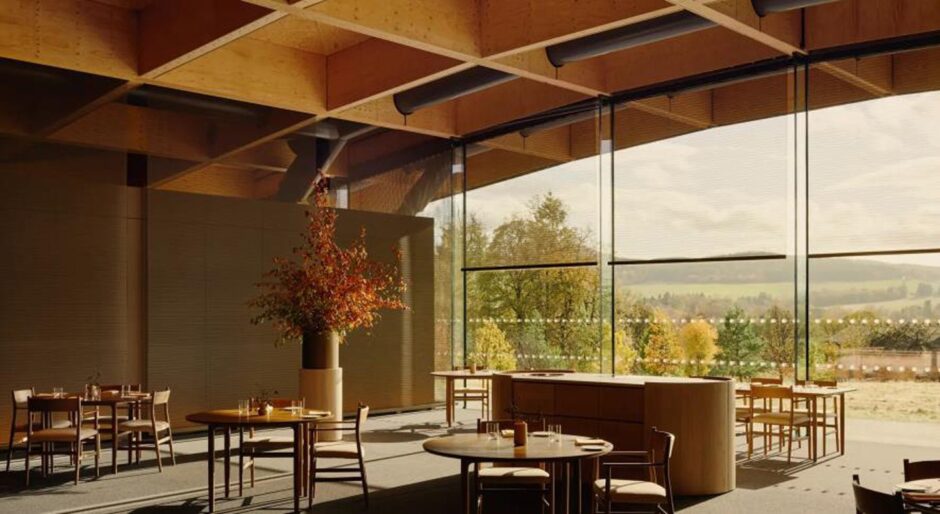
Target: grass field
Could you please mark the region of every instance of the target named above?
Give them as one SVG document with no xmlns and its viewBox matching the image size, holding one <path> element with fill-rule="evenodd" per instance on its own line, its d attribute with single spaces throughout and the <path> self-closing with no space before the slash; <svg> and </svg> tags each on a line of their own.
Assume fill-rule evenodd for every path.
<svg viewBox="0 0 940 514">
<path fill-rule="evenodd" d="M 907 381 L 885 382 L 847 382 L 843 384 L 857 389 L 857 391 L 849 394 L 846 400 L 846 417 L 856 418 L 940 423 L 940 382 L 919 382 Z"/>
</svg>

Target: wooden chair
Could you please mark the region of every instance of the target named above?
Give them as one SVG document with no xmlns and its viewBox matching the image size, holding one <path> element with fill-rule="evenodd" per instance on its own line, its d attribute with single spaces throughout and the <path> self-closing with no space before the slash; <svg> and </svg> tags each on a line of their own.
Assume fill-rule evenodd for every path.
<svg viewBox="0 0 940 514">
<path fill-rule="evenodd" d="M 902 514 L 905 512 L 903 500 L 900 492 L 892 495 L 866 488 L 860 485 L 859 475 L 855 474 L 853 477 L 853 489 L 857 514 Z"/>
<path fill-rule="evenodd" d="M 632 509 L 643 509 L 628 511 L 674 514 L 674 507 L 669 466 L 676 436 L 653 427 L 650 439 L 648 451 L 612 451 L 607 457 L 624 457 L 643 460 L 631 462 L 617 461 L 613 462 L 607 461 L 600 463 L 605 471 L 603 478 L 596 478 L 593 483 L 593 492 L 591 506 L 592 514 L 599 512 L 599 507 L 603 505 L 605 514 L 614 514 L 613 505 L 628 506 Z M 646 468 L 648 472 L 648 480 L 618 479 L 612 478 L 613 470 Z"/>
<path fill-rule="evenodd" d="M 119 423 L 118 432 L 118 439 L 124 435 L 128 435 L 128 445 L 119 449 L 127 449 L 129 460 L 132 449 L 139 456 L 142 449 L 151 449 L 155 452 L 158 468 L 162 473 L 163 468 L 160 444 L 168 444 L 172 465 L 176 465 L 169 411 L 170 388 L 165 390 L 152 392 L 150 400 L 143 403 L 142 407 L 148 414 L 148 418 L 130 419 Z M 142 433 L 150 433 L 153 442 L 144 443 Z M 163 419 L 158 419 L 158 406 L 162 406 Z"/>
<path fill-rule="evenodd" d="M 245 439 L 243 430 L 239 435 L 239 495 L 243 493 L 244 470 L 249 470 L 250 487 L 255 487 L 255 458 L 294 458 L 294 442 L 293 435 L 280 436 L 265 434 L 258 434 L 253 427 L 249 429 L 247 440 Z M 289 407 L 298 400 L 286 398 L 274 398 L 270 402 L 275 409 L 283 409 Z"/>
<path fill-rule="evenodd" d="M 481 406 L 481 417 L 488 418 L 490 395 L 490 391 L 486 381 L 482 381 L 478 387 L 469 387 L 466 383 L 473 378 L 463 379 L 463 387 L 454 386 L 454 401 L 457 403 L 463 402 L 464 408 L 466 408 L 468 402 L 480 402 Z M 455 366 L 453 370 L 457 371 L 464 369 Z"/>
<path fill-rule="evenodd" d="M 35 415 L 41 420 L 41 428 L 36 428 L 33 423 L 27 423 L 26 456 L 25 463 L 26 487 L 30 484 L 30 463 L 33 444 L 40 444 L 43 477 L 52 470 L 51 460 L 56 455 L 69 455 L 74 463 L 75 471 L 74 482 L 78 484 L 84 451 L 84 443 L 89 440 L 95 440 L 95 476 L 99 477 L 100 443 L 100 436 L 97 430 L 83 427 L 78 421 L 81 417 L 82 409 L 82 398 L 45 398 L 29 397 L 27 403 L 28 419 L 32 420 Z M 68 419 L 75 422 L 63 428 L 55 428 L 52 423 L 52 419 L 55 414 L 65 414 Z M 56 443 L 67 444 L 68 450 L 56 450 Z"/>
<path fill-rule="evenodd" d="M 908 459 L 903 459 L 905 482 L 917 480 L 940 478 L 940 460 L 933 460 L 912 462 Z"/>
<path fill-rule="evenodd" d="M 355 421 L 317 421 L 310 430 L 310 436 L 309 440 L 313 442 L 312 449 L 311 471 L 309 476 L 308 497 L 308 508 L 312 507 L 317 482 L 344 482 L 357 481 L 361 482 L 366 507 L 369 507 L 369 492 L 364 461 L 364 449 L 362 444 L 361 435 L 362 428 L 368 418 L 369 407 L 361 403 L 358 407 Z M 319 458 L 340 459 L 345 459 L 358 461 L 358 468 L 353 468 L 346 467 L 318 469 L 318 462 Z M 317 434 L 324 432 L 353 433 L 355 438 L 354 442 L 341 441 L 337 442 L 317 442 Z M 346 476 L 335 476 L 323 477 L 318 475 L 323 473 L 338 473 Z"/>
<path fill-rule="evenodd" d="M 836 442 L 836 451 L 840 450 L 842 445 L 840 428 L 839 403 L 838 398 L 834 397 L 822 397 L 821 405 L 817 405 L 817 413 L 815 422 L 817 428 L 822 428 L 823 432 L 822 436 L 822 454 L 826 456 L 827 450 L 827 440 L 829 434 L 834 434 Z M 825 380 L 815 380 L 813 381 L 795 380 L 796 385 L 803 386 L 810 384 L 820 387 L 838 387 L 837 381 Z M 796 412 L 810 415 L 808 400 L 802 399 L 796 403 L 799 407 Z M 830 400 L 832 405 L 831 410 L 829 409 Z M 833 431 L 829 431 L 830 427 Z"/>
<path fill-rule="evenodd" d="M 751 412 L 750 417 L 752 425 L 761 424 L 762 428 L 760 433 L 764 435 L 773 434 L 772 428 L 777 426 L 777 434 L 780 438 L 781 446 L 785 438 L 787 442 L 787 460 L 789 464 L 792 460 L 792 445 L 794 438 L 793 431 L 800 427 L 812 428 L 812 422 L 810 416 L 796 412 L 793 400 L 794 398 L 793 388 L 775 385 L 751 384 Z M 754 407 L 754 403 L 759 400 L 767 400 L 771 407 L 765 412 L 758 412 Z M 753 455 L 753 443 L 754 429 L 752 428 L 748 442 L 748 459 Z M 773 400 L 778 400 L 776 411 L 773 407 Z M 768 446 L 765 442 L 763 454 L 767 454 Z M 766 429 L 769 425 L 771 430 Z M 810 453 L 812 449 L 808 446 Z"/>
<path fill-rule="evenodd" d="M 12 390 L 12 411 L 8 445 L 7 448 L 6 471 L 9 473 L 15 445 L 25 446 L 29 423 L 36 429 L 42 428 L 41 422 L 37 420 L 35 416 L 28 415 L 28 398 L 35 396 L 35 391 L 32 388 L 28 389 Z M 66 419 L 59 419 L 57 420 L 52 420 L 51 428 L 65 428 L 71 426 L 71 422 Z M 19 416 L 20 422 L 17 421 Z"/>
<path fill-rule="evenodd" d="M 484 494 L 498 492 L 525 491 L 530 492 L 534 490 L 540 492 L 540 502 L 543 507 L 552 507 L 549 497 L 554 498 L 553 487 L 554 483 L 549 472 L 545 470 L 543 466 L 534 467 L 530 465 L 521 466 L 512 462 L 506 463 L 493 463 L 485 467 L 481 463 L 477 463 L 474 468 L 475 499 L 478 514 L 482 512 Z M 510 419 L 496 420 L 487 420 L 477 419 L 477 433 L 482 434 L 514 428 L 515 420 Z M 544 417 L 539 420 L 526 420 L 530 430 L 545 430 L 545 424 Z M 513 444 L 511 440 L 507 440 L 505 444 L 509 445 Z"/>
</svg>

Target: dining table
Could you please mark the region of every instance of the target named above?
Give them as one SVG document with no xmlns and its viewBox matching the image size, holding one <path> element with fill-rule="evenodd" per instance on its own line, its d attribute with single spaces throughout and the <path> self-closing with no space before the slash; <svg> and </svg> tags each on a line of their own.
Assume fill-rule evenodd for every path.
<svg viewBox="0 0 940 514">
<path fill-rule="evenodd" d="M 107 407 L 110 411 L 110 427 L 112 459 L 112 473 L 118 474 L 118 446 L 117 441 L 119 425 L 118 410 L 123 407 L 129 407 L 128 413 L 132 415 L 140 404 L 150 399 L 150 393 L 144 392 L 131 392 L 123 394 L 119 391 L 113 390 L 104 390 L 98 395 L 91 397 L 81 393 L 38 393 L 36 397 L 47 398 L 82 398 L 82 406 Z"/>
<path fill-rule="evenodd" d="M 215 468 L 216 452 L 215 443 L 216 435 L 221 431 L 223 435 L 224 455 L 224 491 L 226 499 L 230 494 L 231 450 L 231 436 L 234 429 L 241 433 L 244 429 L 255 428 L 292 428 L 294 442 L 292 471 L 294 480 L 293 502 L 295 513 L 300 511 L 299 501 L 304 487 L 304 456 L 309 449 L 305 441 L 309 424 L 330 416 L 330 412 L 296 409 L 277 409 L 265 414 L 259 414 L 254 410 L 245 412 L 234 409 L 219 409 L 188 414 L 186 418 L 189 422 L 206 425 L 208 429 L 207 437 L 208 441 L 207 462 L 208 466 L 208 512 L 215 512 Z"/>
<path fill-rule="evenodd" d="M 895 486 L 896 490 L 901 492 L 902 498 L 905 505 L 910 511 L 932 514 L 940 514 L 940 478 L 931 478 L 910 481 L 899 484 Z"/>
<path fill-rule="evenodd" d="M 492 370 L 475 370 L 461 369 L 459 370 L 448 370 L 431 372 L 432 377 L 443 378 L 445 381 L 445 391 L 446 407 L 445 411 L 447 426 L 449 427 L 453 426 L 455 417 L 454 407 L 455 403 L 455 381 L 460 380 L 478 380 L 484 383 L 488 390 L 494 374 Z"/>
<path fill-rule="evenodd" d="M 794 397 L 805 400 L 808 406 L 811 420 L 813 421 L 811 448 L 812 461 L 818 460 L 818 446 L 816 442 L 816 428 L 815 423 L 819 417 L 819 410 L 818 405 L 819 401 L 829 398 L 837 398 L 839 403 L 838 412 L 838 439 L 841 443 L 839 447 L 840 456 L 845 454 L 845 402 L 846 394 L 856 391 L 853 387 L 841 385 L 833 387 L 811 385 L 793 386 Z M 744 383 L 736 383 L 735 388 L 736 392 L 746 396 L 750 393 L 750 384 Z"/>
<path fill-rule="evenodd" d="M 572 472 L 575 476 L 574 481 L 576 492 L 576 510 L 579 514 L 582 508 L 581 489 L 582 462 L 597 459 L 613 451 L 613 445 L 608 442 L 593 446 L 583 446 L 576 443 L 584 437 L 572 435 L 560 435 L 558 442 L 552 437 L 538 437 L 530 434 L 526 439 L 526 444 L 522 446 L 515 446 L 512 437 L 494 436 L 489 434 L 461 433 L 428 439 L 422 446 L 427 453 L 444 457 L 458 459 L 460 463 L 462 511 L 466 514 L 471 514 L 470 467 L 482 463 L 513 463 L 520 466 L 536 466 L 540 464 L 547 464 L 560 469 L 564 485 L 562 505 L 566 514 L 570 513 Z M 552 512 L 556 512 L 556 498 L 552 498 L 551 506 Z M 552 473 L 552 479 L 557 478 Z"/>
</svg>

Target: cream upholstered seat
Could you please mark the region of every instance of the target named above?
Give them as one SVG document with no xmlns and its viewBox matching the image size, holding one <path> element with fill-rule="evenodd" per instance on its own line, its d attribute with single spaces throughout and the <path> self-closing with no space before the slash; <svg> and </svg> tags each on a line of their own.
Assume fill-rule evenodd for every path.
<svg viewBox="0 0 940 514">
<path fill-rule="evenodd" d="M 356 443 L 352 442 L 327 442 L 323 443 L 316 443 L 314 446 L 315 451 L 318 458 L 334 458 L 357 459 L 359 454 Z M 361 452 L 364 457 L 365 452 L 363 447 Z"/>
<path fill-rule="evenodd" d="M 33 431 L 30 437 L 33 442 L 74 442 L 76 439 L 76 428 L 49 428 Z M 78 439 L 83 440 L 93 438 L 97 433 L 96 429 L 86 428 L 82 428 L 78 433 Z"/>
<path fill-rule="evenodd" d="M 158 420 L 152 422 L 148 419 L 136 419 L 123 422 L 119 424 L 120 431 L 136 431 L 151 432 L 154 428 L 158 431 L 162 431 L 170 428 L 170 424 L 166 421 Z"/>
<path fill-rule="evenodd" d="M 610 493 L 612 502 L 617 503 L 656 504 L 666 503 L 667 499 L 667 493 L 665 488 L 657 483 L 637 480 L 615 479 L 611 479 L 611 489 Z M 595 494 L 601 495 L 605 495 L 606 479 L 599 479 L 594 481 L 594 488 Z"/>
<path fill-rule="evenodd" d="M 477 476 L 482 484 L 503 484 L 507 483 L 520 484 L 547 484 L 550 480 L 550 474 L 543 469 L 532 467 L 488 467 L 479 469 Z"/>
</svg>

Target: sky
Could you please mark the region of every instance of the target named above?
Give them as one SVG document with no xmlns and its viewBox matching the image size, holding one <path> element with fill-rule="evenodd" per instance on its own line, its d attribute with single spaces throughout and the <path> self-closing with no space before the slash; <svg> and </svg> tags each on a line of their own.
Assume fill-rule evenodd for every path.
<svg viewBox="0 0 940 514">
<path fill-rule="evenodd" d="M 746 252 L 792 252 L 794 191 L 793 119 L 785 116 L 720 127 L 616 151 L 615 158 L 615 234 L 618 258 L 698 257 Z M 811 111 L 809 115 L 810 251 L 831 252 L 940 247 L 940 92 L 927 92 L 879 99 Z M 551 192 L 569 205 L 571 224 L 598 234 L 599 158 L 591 157 L 471 191 L 467 195 L 467 210 L 491 230 L 515 214 L 523 214 L 530 197 Z M 876 258 L 888 262 L 940 265 L 937 255 L 907 255 Z"/>
</svg>

